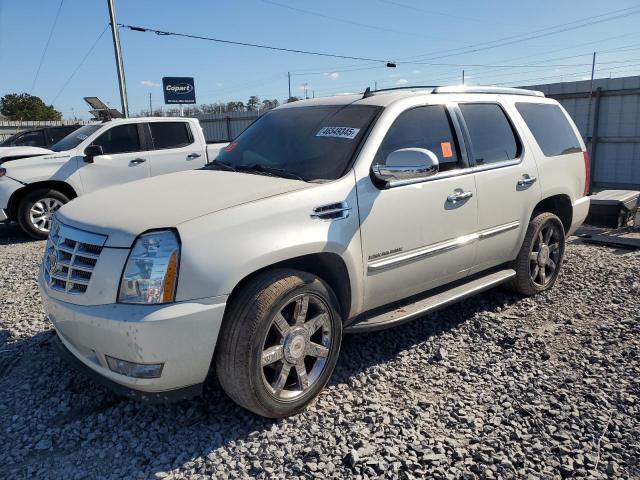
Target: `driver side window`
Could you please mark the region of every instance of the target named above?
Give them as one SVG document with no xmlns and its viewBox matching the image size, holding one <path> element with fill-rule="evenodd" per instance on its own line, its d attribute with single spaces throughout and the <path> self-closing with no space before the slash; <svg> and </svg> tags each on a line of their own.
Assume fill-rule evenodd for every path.
<svg viewBox="0 0 640 480">
<path fill-rule="evenodd" d="M 108 130 L 91 143 L 102 147 L 105 155 L 117 154 L 122 153 L 137 152 L 141 150 L 137 124 L 127 124 L 114 127 Z"/>
<path fill-rule="evenodd" d="M 413 108 L 400 114 L 389 129 L 376 155 L 374 164 L 385 164 L 389 154 L 396 150 L 406 148 L 421 148 L 431 150 L 438 158 L 440 172 L 451 170 L 463 167 L 460 157 L 459 150 L 448 114 L 443 105 L 432 105 Z"/>
</svg>

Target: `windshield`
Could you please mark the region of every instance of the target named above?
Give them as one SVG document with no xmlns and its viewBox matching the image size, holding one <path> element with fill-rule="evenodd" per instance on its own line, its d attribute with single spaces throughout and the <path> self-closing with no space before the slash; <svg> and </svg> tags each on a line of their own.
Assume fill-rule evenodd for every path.
<svg viewBox="0 0 640 480">
<path fill-rule="evenodd" d="M 206 168 L 213 169 L 223 167 L 244 171 L 251 170 L 276 175 L 280 172 L 284 176 L 299 177 L 305 180 L 334 179 L 340 178 L 346 171 L 358 146 L 364 137 L 379 108 L 374 106 L 354 105 L 334 105 L 285 108 L 268 112 L 258 119 L 227 147 L 220 152 L 216 160 Z"/>
<path fill-rule="evenodd" d="M 102 126 L 101 124 L 90 124 L 82 127 L 63 138 L 52 146 L 50 149 L 56 152 L 70 150 L 76 147 Z"/>
</svg>

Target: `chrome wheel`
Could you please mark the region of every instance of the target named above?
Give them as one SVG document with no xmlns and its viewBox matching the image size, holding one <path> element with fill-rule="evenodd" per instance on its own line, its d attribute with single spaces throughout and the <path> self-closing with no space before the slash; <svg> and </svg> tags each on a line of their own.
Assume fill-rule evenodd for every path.
<svg viewBox="0 0 640 480">
<path fill-rule="evenodd" d="M 34 203 L 29 211 L 29 220 L 34 228 L 41 232 L 48 233 L 50 230 L 54 213 L 64 204 L 59 199 L 48 197 L 39 200 Z"/>
<path fill-rule="evenodd" d="M 305 293 L 292 299 L 273 316 L 263 345 L 261 361 L 263 383 L 271 394 L 279 400 L 294 400 L 302 395 L 316 383 L 326 366 L 331 347 L 331 325 L 330 310 L 324 300 L 313 294 Z"/>
<path fill-rule="evenodd" d="M 542 226 L 535 239 L 529 257 L 529 263 L 530 277 L 533 283 L 539 287 L 543 287 L 553 280 L 560 266 L 561 257 L 562 253 L 561 248 L 562 232 L 559 231 L 559 227 L 552 222 L 548 222 Z"/>
</svg>

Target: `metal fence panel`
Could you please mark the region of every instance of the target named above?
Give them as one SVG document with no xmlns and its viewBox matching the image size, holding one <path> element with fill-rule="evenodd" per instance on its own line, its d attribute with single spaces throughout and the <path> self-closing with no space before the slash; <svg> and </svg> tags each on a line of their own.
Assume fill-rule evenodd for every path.
<svg viewBox="0 0 640 480">
<path fill-rule="evenodd" d="M 589 149 L 592 165 L 593 188 L 629 188 L 640 189 L 640 75 L 631 77 L 595 79 L 593 85 L 594 93 L 590 101 L 590 80 L 523 87 L 541 91 L 551 98 L 556 98 L 573 118 Z"/>
</svg>

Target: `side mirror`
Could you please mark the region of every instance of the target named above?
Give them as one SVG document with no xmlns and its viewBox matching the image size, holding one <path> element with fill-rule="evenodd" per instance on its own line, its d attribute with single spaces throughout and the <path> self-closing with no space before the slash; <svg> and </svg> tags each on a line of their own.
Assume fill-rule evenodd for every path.
<svg viewBox="0 0 640 480">
<path fill-rule="evenodd" d="M 85 148 L 84 153 L 84 161 L 87 163 L 93 163 L 94 157 L 104 155 L 103 147 L 99 145 L 90 145 Z"/>
<path fill-rule="evenodd" d="M 392 152 L 386 159 L 386 164 L 377 164 L 372 166 L 372 172 L 375 178 L 380 181 L 391 187 L 400 182 L 404 183 L 409 180 L 425 178 L 435 175 L 439 169 L 439 162 L 437 156 L 430 150 L 419 148 L 404 148 Z"/>
</svg>

